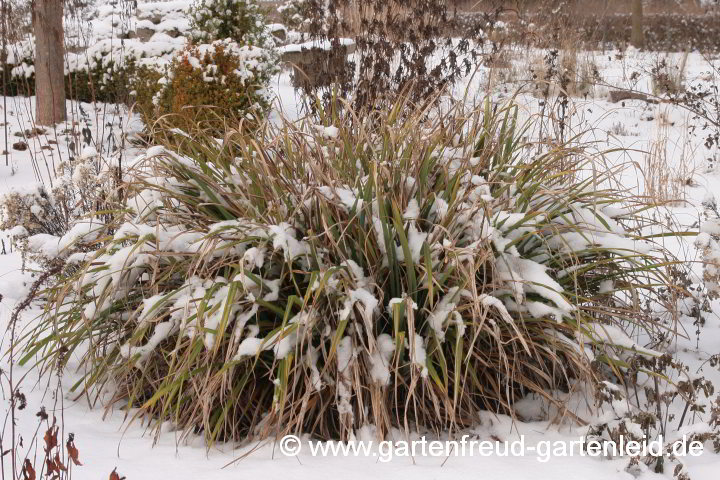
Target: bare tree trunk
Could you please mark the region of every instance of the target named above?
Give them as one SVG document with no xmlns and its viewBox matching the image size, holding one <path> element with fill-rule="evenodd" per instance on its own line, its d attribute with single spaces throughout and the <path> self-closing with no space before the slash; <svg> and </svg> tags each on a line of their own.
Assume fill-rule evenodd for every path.
<svg viewBox="0 0 720 480">
<path fill-rule="evenodd" d="M 6 0 L 1 0 L 1 13 L 2 17 L 0 20 L 2 27 L 2 42 L 0 56 L 0 68 L 2 68 L 2 79 L 3 85 L 2 89 L 3 95 L 3 103 L 4 135 L 5 147 L 2 154 L 5 156 L 5 165 L 9 166 L 8 130 L 7 113 L 7 70 L 6 66 L 7 56 L 7 28 L 8 30 L 7 19 L 8 16 Z M 3 244 L 3 251 L 4 249 L 4 242 Z"/>
<path fill-rule="evenodd" d="M 33 25 L 35 36 L 35 82 L 36 104 L 36 123 L 42 125 L 51 125 L 66 120 L 64 77 L 64 45 L 63 22 L 63 0 L 34 0 L 33 17 Z"/>
<path fill-rule="evenodd" d="M 642 0 L 633 0 L 632 9 L 632 23 L 631 42 L 634 47 L 639 48 L 644 48 L 643 12 Z"/>
</svg>

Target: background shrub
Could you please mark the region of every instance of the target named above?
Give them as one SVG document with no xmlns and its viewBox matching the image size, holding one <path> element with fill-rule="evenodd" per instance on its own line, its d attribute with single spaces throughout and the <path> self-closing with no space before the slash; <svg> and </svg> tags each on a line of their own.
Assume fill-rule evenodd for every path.
<svg viewBox="0 0 720 480">
<path fill-rule="evenodd" d="M 221 41 L 190 47 L 173 59 L 165 75 L 159 82 L 162 86 L 153 98 L 154 107 L 151 116 L 146 116 L 146 123 L 150 124 L 163 115 L 170 114 L 169 123 L 184 130 L 198 124 L 221 136 L 228 124 L 235 128 L 240 120 L 253 121 L 262 116 L 269 105 L 269 94 L 267 86 L 271 76 L 276 70 L 276 59 L 271 51 L 253 46 L 241 46 L 228 39 Z M 143 99 L 140 104 L 147 105 L 147 101 Z"/>
<path fill-rule="evenodd" d="M 461 78 L 470 74 L 477 63 L 483 40 L 479 37 L 450 38 L 445 30 L 453 13 L 446 0 L 431 1 L 421 0 L 368 0 L 361 2 L 342 0 L 327 2 L 320 0 L 304 0 L 287 7 L 296 9 L 296 15 L 308 17 L 303 23 L 310 37 L 328 42 L 337 51 L 342 44 L 343 37 L 351 37 L 355 43 L 355 53 L 347 70 L 351 75 L 339 78 L 336 86 L 329 88 L 322 84 L 306 89 L 314 96 L 321 94 L 328 99 L 333 89 L 340 91 L 343 96 L 352 97 L 355 108 L 362 108 L 382 102 L 392 105 L 400 94 L 410 97 L 414 103 L 424 102 L 438 91 L 451 86 Z"/>
<path fill-rule="evenodd" d="M 65 75 L 65 90 L 67 98 L 83 102 L 102 102 L 126 104 L 130 104 L 136 89 L 151 86 L 150 81 L 157 81 L 161 76 L 157 68 L 152 68 L 138 61 L 132 54 L 128 54 L 113 61 L 110 54 L 88 58 L 86 62 L 73 65 L 73 69 Z M 19 66 L 8 64 L 4 65 L 9 80 L 7 87 L 10 95 L 34 95 L 35 86 L 34 67 L 34 59 L 31 57 L 23 59 Z M 155 93 L 160 88 L 156 84 Z"/>
<path fill-rule="evenodd" d="M 156 96 L 164 86 L 161 83 L 165 75 L 163 71 L 149 66 L 142 66 L 137 69 L 131 81 L 134 100 L 134 109 L 139 112 L 144 119 L 149 120 L 154 118 L 156 106 L 153 102 Z"/>
<path fill-rule="evenodd" d="M 252 0 L 197 0 L 191 8 L 190 12 L 191 24 L 191 38 L 196 43 L 208 43 L 229 38 L 241 45 L 265 46 L 267 39 L 265 33 L 264 20 L 260 7 Z"/>
<path fill-rule="evenodd" d="M 326 32 L 327 26 L 324 22 L 326 15 L 325 5 L 314 0 L 288 0 L 276 8 L 283 24 L 290 28 L 305 31 L 311 30 L 316 34 L 322 32 Z"/>
</svg>

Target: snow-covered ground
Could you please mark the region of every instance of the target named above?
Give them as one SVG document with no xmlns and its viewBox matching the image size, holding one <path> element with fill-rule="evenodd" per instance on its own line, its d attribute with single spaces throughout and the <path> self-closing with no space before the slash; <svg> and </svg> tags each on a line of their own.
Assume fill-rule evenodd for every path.
<svg viewBox="0 0 720 480">
<path fill-rule="evenodd" d="M 112 409 L 90 408 L 85 398 L 75 399 L 66 393 L 76 379 L 69 370 L 63 378 L 40 376 L 36 368 L 15 366 L 14 378 L 29 405 L 18 413 L 17 428 L 25 443 L 21 452 L 42 457 L 42 442 L 36 442 L 37 412 L 41 406 L 62 415 L 63 437 L 73 432 L 83 466 L 75 467 L 74 478 L 106 478 L 114 468 L 129 479 L 166 477 L 179 479 L 202 478 L 321 478 L 396 478 L 409 475 L 421 480 L 466 477 L 557 479 L 568 475 L 593 480 L 672 477 L 672 471 L 659 475 L 644 467 L 627 472 L 627 459 L 592 458 L 585 456 L 552 456 L 544 462 L 544 452 L 526 450 L 545 441 L 575 442 L 586 433 L 587 427 L 532 419 L 547 417 L 540 402 L 528 398 L 519 408 L 524 421 L 490 415 L 469 434 L 478 440 L 511 441 L 525 437 L 526 451 L 524 456 L 431 456 L 397 457 L 385 462 L 379 450 L 368 456 L 312 456 L 306 444 L 298 458 L 285 457 L 271 442 L 258 446 L 215 445 L 208 450 L 199 436 L 179 440 L 175 431 L 165 431 L 157 437 L 147 432 L 141 421 L 126 422 L 131 413 L 116 405 Z M 703 202 L 710 196 L 720 196 L 720 173 L 715 166 L 720 157 L 716 146 L 706 149 L 704 123 L 682 107 L 640 100 L 610 101 L 609 92 L 614 86 L 649 93 L 653 92 L 651 69 L 664 59 L 669 66 L 683 64 L 686 85 L 720 85 L 720 79 L 703 56 L 629 51 L 579 53 L 598 69 L 600 81 L 571 99 L 566 122 L 565 139 L 578 134 L 590 153 L 615 149 L 607 154 L 607 168 L 618 168 L 618 186 L 644 196 L 659 167 L 668 170 L 682 201 L 657 211 L 676 230 L 698 231 L 703 219 Z M 143 128 L 139 119 L 113 106 L 68 103 L 71 121 L 43 132 L 33 131 L 33 98 L 7 97 L 6 107 L 8 139 L 3 141 L 8 155 L 0 155 L 0 194 L 37 189 L 38 184 L 51 185 L 55 165 L 70 154 L 89 150 L 112 155 L 125 165 L 135 157 L 131 140 Z M 548 113 L 544 99 L 527 91 L 514 96 L 516 89 L 530 78 L 529 57 L 543 58 L 543 52 L 516 51 L 507 72 L 482 67 L 472 79 L 455 88 L 457 97 L 470 91 L 469 100 L 479 102 L 487 93 L 499 102 L 513 97 L 525 119 Z M 695 374 L 703 375 L 720 387 L 720 372 L 706 361 L 720 351 L 720 307 L 716 301 L 698 334 L 692 318 L 680 311 L 678 339 L 670 351 Z M 23 300 L 37 275 L 12 246 L 9 231 L 0 232 L 4 251 L 0 258 L 0 328 L 4 333 L 14 308 Z M 144 60 L 151 48 L 167 46 L 155 53 L 163 58 L 184 45 L 181 38 L 167 36 L 167 31 L 188 29 L 182 18 L 175 14 L 184 2 L 167 2 L 163 5 L 171 14 L 156 24 L 158 6 L 140 8 L 137 27 L 155 39 L 149 43 L 131 40 L 124 48 L 141 47 Z M 288 73 L 283 71 L 270 84 L 276 95 L 275 109 L 291 119 L 302 114 Z M 707 450 L 701 456 L 684 458 L 692 480 L 715 480 L 720 472 L 720 456 Z M 690 240 L 668 239 L 668 248 L 693 267 L 693 281 L 698 282 L 702 274 L 698 251 Z M 112 50 L 113 11 L 105 5 L 95 21 L 98 49 Z M 598 419 L 612 415 L 612 411 L 589 412 L 580 393 L 568 403 L 573 413 Z M 675 419 L 668 422 L 668 437 L 683 435 L 676 428 L 684 405 L 676 400 L 669 408 Z M 19 329 L 31 324 L 42 311 L 42 304 L 33 304 L 22 314 Z M 647 151 L 664 147 L 667 161 L 661 164 L 648 162 Z M 684 424 L 701 428 L 708 414 L 690 413 Z M 9 418 L 4 419 L 3 449 L 8 449 Z M 530 135 L 553 136 L 557 131 L 535 128 Z M 7 412 L 9 393 L 3 381 L 3 412 Z M 3 335 L 3 353 L 10 347 L 9 333 Z M 371 433 L 357 432 L 358 439 L 371 439 Z M 7 356 L 3 356 L 1 369 L 8 371 Z M 62 385 L 62 394 L 54 395 L 58 384 Z M 547 123 L 545 129 L 558 126 Z"/>
</svg>

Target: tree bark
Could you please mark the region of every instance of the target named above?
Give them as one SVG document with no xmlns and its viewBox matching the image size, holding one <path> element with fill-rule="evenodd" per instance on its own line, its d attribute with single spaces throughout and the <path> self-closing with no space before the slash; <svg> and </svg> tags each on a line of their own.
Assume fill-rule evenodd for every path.
<svg viewBox="0 0 720 480">
<path fill-rule="evenodd" d="M 34 0 L 33 15 L 33 25 L 35 36 L 35 69 L 36 123 L 40 125 L 52 125 L 66 120 L 65 102 L 64 69 L 63 0 Z"/>
<path fill-rule="evenodd" d="M 640 49 L 644 47 L 643 13 L 642 0 L 633 0 L 632 9 L 632 23 L 631 42 L 633 46 Z"/>
</svg>

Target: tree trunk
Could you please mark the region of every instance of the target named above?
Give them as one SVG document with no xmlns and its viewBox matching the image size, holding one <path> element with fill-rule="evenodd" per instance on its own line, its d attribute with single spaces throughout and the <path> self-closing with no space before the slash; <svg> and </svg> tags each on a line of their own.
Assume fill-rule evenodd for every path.
<svg viewBox="0 0 720 480">
<path fill-rule="evenodd" d="M 64 77 L 64 45 L 63 22 L 63 0 L 34 0 L 33 19 L 33 25 L 35 36 L 35 83 L 36 105 L 36 123 L 40 125 L 52 125 L 66 120 Z"/>
<path fill-rule="evenodd" d="M 633 0 L 632 9 L 632 23 L 631 42 L 633 46 L 640 49 L 644 47 L 643 15 L 643 9 L 642 0 Z"/>
</svg>

